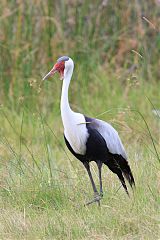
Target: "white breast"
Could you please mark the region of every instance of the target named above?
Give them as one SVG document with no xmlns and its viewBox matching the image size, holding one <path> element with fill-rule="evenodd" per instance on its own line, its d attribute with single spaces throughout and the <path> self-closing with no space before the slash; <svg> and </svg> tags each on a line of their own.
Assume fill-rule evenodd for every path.
<svg viewBox="0 0 160 240">
<path fill-rule="evenodd" d="M 85 123 L 85 119 L 83 115 L 79 113 L 72 112 L 72 116 L 67 116 L 67 118 L 62 118 L 63 123 L 64 127 L 64 133 L 66 138 L 74 151 L 78 154 L 84 155 L 86 152 L 86 143 L 89 135 L 86 126 L 86 124 L 81 124 L 84 123 Z"/>
</svg>

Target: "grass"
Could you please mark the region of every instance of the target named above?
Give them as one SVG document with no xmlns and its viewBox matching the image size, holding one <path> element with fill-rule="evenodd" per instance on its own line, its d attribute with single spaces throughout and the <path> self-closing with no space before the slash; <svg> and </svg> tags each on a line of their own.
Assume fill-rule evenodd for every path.
<svg viewBox="0 0 160 240">
<path fill-rule="evenodd" d="M 158 1 L 153 4 L 152 1 L 131 2 L 125 1 L 87 1 L 83 4 L 79 1 L 48 1 L 44 2 L 38 1 L 29 2 L 12 0 L 7 3 L 2 0 L 0 12 L 0 92 L 1 96 L 0 101 L 0 199 L 0 239 L 118 239 L 128 240 L 133 239 L 158 239 L 160 234 L 159 229 L 159 204 L 160 170 L 159 165 L 160 119 L 152 113 L 152 109 L 159 109 L 159 50 L 160 44 L 158 24 L 159 24 Z M 57 77 L 39 87 L 42 77 L 50 68 L 58 57 L 64 54 L 72 56 L 75 62 L 75 68 L 73 80 L 70 87 L 70 100 L 72 108 L 89 116 L 98 117 L 111 123 L 118 131 L 125 146 L 136 183 L 136 189 L 133 194 L 130 188 L 131 198 L 127 197 L 116 176 L 104 166 L 103 175 L 104 197 L 100 208 L 95 204 L 84 208 L 84 203 L 91 199 L 93 194 L 88 177 L 81 163 L 72 156 L 65 147 L 59 105 L 61 90 L 61 83 Z M 92 171 L 98 185 L 97 168 L 93 162 Z"/>
<path fill-rule="evenodd" d="M 96 204 L 88 207 L 83 206 L 85 202 L 91 199 L 93 193 L 86 173 L 80 162 L 75 159 L 67 150 L 64 145 L 63 136 L 63 131 L 59 114 L 49 109 L 47 113 L 32 112 L 26 106 L 22 104 L 18 113 L 12 111 L 4 106 L 1 109 L 1 125 L 3 124 L 1 131 L 1 224 L 1 238 L 22 239 L 31 238 L 44 239 L 148 239 L 158 239 L 159 231 L 158 225 L 159 183 L 159 162 L 152 141 L 150 134 L 143 120 L 138 113 L 133 111 L 128 105 L 135 99 L 135 102 L 141 99 L 141 85 L 135 94 L 135 89 L 131 87 L 129 95 L 131 99 L 125 105 L 125 97 L 119 94 L 110 104 L 106 104 L 114 107 L 99 117 L 109 121 L 119 130 L 128 153 L 129 159 L 136 181 L 136 189 L 130 200 L 122 189 L 118 190 L 120 185 L 118 179 L 104 167 L 103 172 L 104 197 L 100 209 Z M 151 112 L 152 107 L 147 98 L 140 102 L 138 110 L 146 108 L 145 112 L 142 112 L 149 126 L 157 152 L 159 151 L 158 140 L 159 134 L 157 130 L 159 126 L 159 120 L 154 117 Z M 89 102 L 87 94 L 81 102 L 80 109 L 85 105 L 84 110 L 94 116 L 99 114 L 98 109 L 103 109 L 104 102 L 96 99 L 102 99 L 93 92 L 88 95 L 93 96 L 92 101 Z M 112 86 L 104 88 L 107 82 L 103 81 L 101 95 L 107 95 L 105 89 L 112 89 Z M 92 163 L 92 171 L 98 185 L 97 168 Z M 114 91 L 121 89 L 119 82 L 111 92 L 114 96 Z M 47 82 L 45 87 L 52 86 L 54 90 L 54 83 Z M 122 102 L 122 108 L 117 110 L 118 102 Z M 149 97 L 153 97 L 151 88 Z M 109 103 L 111 100 L 106 97 Z M 94 110 L 98 112 L 93 114 Z M 79 96 L 84 93 L 79 93 Z"/>
<path fill-rule="evenodd" d="M 134 239 L 158 239 L 158 180 L 158 163 L 156 158 L 153 154 L 144 152 L 135 153 L 135 149 L 129 152 L 130 158 L 135 160 L 130 161 L 133 169 L 137 187 L 135 192 L 129 200 L 122 189 L 117 192 L 119 185 L 118 179 L 105 168 L 103 174 L 105 194 L 102 203 L 101 208 L 95 205 L 86 208 L 82 205 L 93 195 L 85 172 L 78 162 L 71 158 L 72 165 L 66 156 L 61 151 L 57 153 L 57 164 L 59 159 L 63 159 L 63 165 L 55 168 L 54 158 L 52 158 L 52 169 L 53 177 L 51 181 L 49 168 L 47 166 L 47 159 L 40 158 L 39 166 L 41 167 L 41 171 L 31 165 L 23 159 L 21 166 L 22 170 L 18 169 L 17 162 L 12 158 L 3 169 L 3 180 L 1 192 L 1 210 L 1 238 L 7 238 L 20 239 L 24 238 L 79 239 L 107 239 Z M 93 169 L 95 173 L 95 165 Z M 97 180 L 96 174 L 94 174 Z"/>
</svg>

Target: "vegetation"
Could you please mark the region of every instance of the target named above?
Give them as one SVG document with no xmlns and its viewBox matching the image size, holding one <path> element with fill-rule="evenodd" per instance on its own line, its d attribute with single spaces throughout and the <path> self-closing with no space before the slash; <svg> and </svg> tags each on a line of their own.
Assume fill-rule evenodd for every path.
<svg viewBox="0 0 160 240">
<path fill-rule="evenodd" d="M 160 181 L 160 115 L 155 116 L 151 110 L 160 109 L 159 92 L 160 62 L 159 58 L 160 46 L 159 19 L 160 4 L 158 0 L 143 1 L 106 1 L 76 0 L 54 1 L 50 0 L 46 1 L 38 0 L 29 1 L 1 0 L 0 19 L 0 133 L 0 199 L 0 239 L 124 239 L 158 239 L 159 233 L 158 222 L 159 218 L 158 212 Z M 111 123 L 119 132 L 127 151 L 129 160 L 136 182 L 136 189 L 129 199 L 119 184 L 117 177 L 104 167 L 103 172 L 104 198 L 101 202 L 101 208 L 94 204 L 84 208 L 84 203 L 91 199 L 93 194 L 88 177 L 80 162 L 73 157 L 65 147 L 63 137 L 63 128 L 60 119 L 59 105 L 61 90 L 61 83 L 57 77 L 41 85 L 41 79 L 50 69 L 58 57 L 65 54 L 71 56 L 75 62 L 75 70 L 70 89 L 70 101 L 73 109 L 89 116 L 98 117 Z M 98 184 L 97 169 L 93 162 L 92 169 Z"/>
</svg>

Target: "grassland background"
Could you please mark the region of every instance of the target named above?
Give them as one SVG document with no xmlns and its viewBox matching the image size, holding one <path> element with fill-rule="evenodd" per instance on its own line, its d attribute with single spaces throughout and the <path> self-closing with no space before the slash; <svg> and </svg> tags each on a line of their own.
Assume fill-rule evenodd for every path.
<svg viewBox="0 0 160 240">
<path fill-rule="evenodd" d="M 160 21 L 160 0 L 109 1 L 71 0 L 58 1 L 26 0 L 1 0 L 0 9 L 0 154 L 0 239 L 93 239 L 97 240 L 110 239 L 159 239 L 159 199 L 160 177 L 159 153 L 160 135 L 160 117 L 154 115 L 152 109 L 160 109 L 160 35 L 159 31 Z M 72 108 L 87 115 L 103 119 L 111 123 L 119 132 L 127 151 L 129 160 L 136 182 L 136 189 L 129 199 L 121 188 L 117 178 L 104 166 L 103 173 L 104 197 L 100 208 L 95 204 L 88 207 L 83 207 L 84 203 L 92 198 L 92 191 L 88 177 L 82 165 L 65 148 L 63 137 L 63 129 L 60 117 L 59 105 L 61 90 L 61 83 L 57 77 L 41 85 L 41 79 L 53 65 L 57 58 L 62 55 L 69 55 L 75 60 L 75 70 L 70 89 L 70 100 Z M 98 181 L 96 166 L 92 163 L 92 169 L 97 185 Z"/>
</svg>

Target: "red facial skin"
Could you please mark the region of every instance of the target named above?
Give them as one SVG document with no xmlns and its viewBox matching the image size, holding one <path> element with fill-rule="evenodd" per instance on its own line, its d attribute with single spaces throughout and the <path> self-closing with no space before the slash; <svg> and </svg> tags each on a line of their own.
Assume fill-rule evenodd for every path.
<svg viewBox="0 0 160 240">
<path fill-rule="evenodd" d="M 43 79 L 43 80 L 47 79 L 52 76 L 57 72 L 61 73 L 60 74 L 60 79 L 63 80 L 64 76 L 64 74 L 65 62 L 63 61 L 59 62 L 57 62 L 51 70 Z"/>
<path fill-rule="evenodd" d="M 63 60 L 62 62 L 56 63 L 53 68 L 54 72 L 58 71 L 60 73 L 60 77 L 63 78 L 64 77 L 64 73 L 65 63 Z"/>
</svg>

